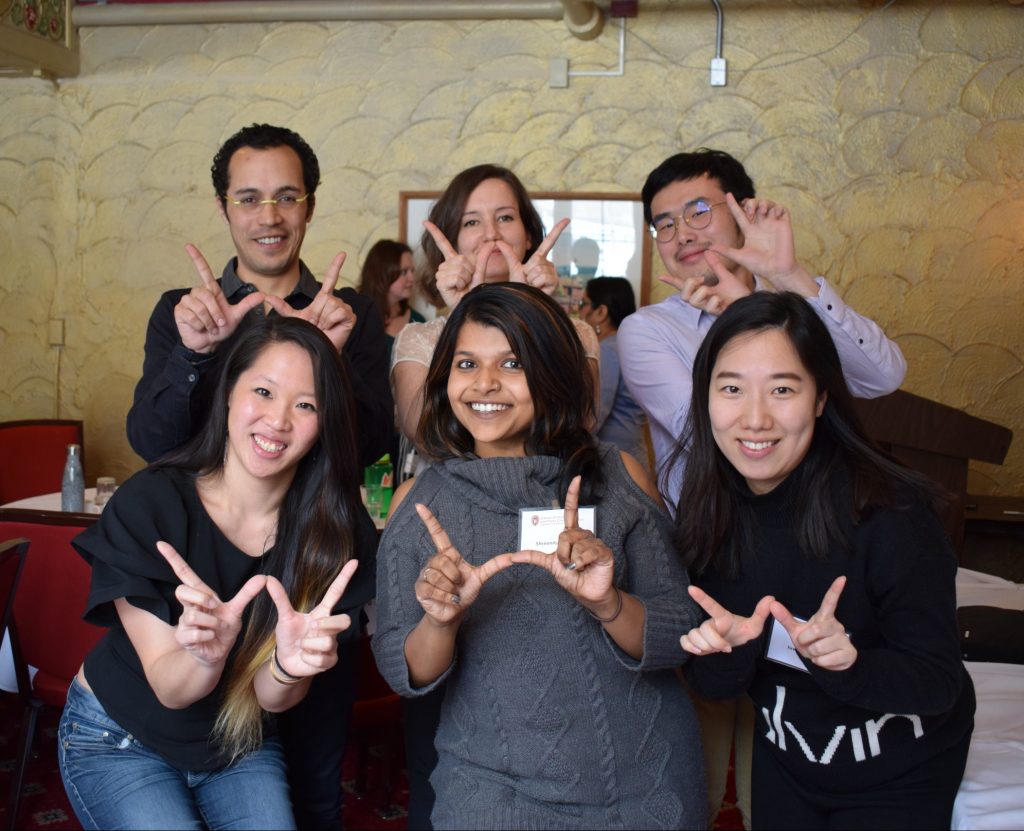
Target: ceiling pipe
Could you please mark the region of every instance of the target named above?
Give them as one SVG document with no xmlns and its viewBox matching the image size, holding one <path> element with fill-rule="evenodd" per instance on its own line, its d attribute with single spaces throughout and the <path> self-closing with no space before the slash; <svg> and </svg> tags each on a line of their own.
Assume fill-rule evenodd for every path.
<svg viewBox="0 0 1024 831">
<path fill-rule="evenodd" d="M 275 0 L 252 0 L 251 2 L 153 3 L 110 2 L 101 4 L 74 6 L 71 17 L 72 25 L 79 27 L 204 24 L 262 22 L 393 20 L 415 21 L 419 20 L 564 19 L 571 33 L 584 41 L 596 37 L 603 27 L 603 15 L 595 3 L 584 0 L 290 0 L 286 3 Z"/>
</svg>

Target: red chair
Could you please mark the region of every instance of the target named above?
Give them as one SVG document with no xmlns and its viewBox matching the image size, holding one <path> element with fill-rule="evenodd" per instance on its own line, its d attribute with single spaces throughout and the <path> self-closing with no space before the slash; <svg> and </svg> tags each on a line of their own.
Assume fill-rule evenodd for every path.
<svg viewBox="0 0 1024 831">
<path fill-rule="evenodd" d="M 61 482 L 68 444 L 83 444 L 83 426 L 81 421 L 52 419 L 1 422 L 0 427 L 0 505 L 32 496 L 56 492 L 61 489 Z"/>
<path fill-rule="evenodd" d="M 39 711 L 43 705 L 63 708 L 70 683 L 86 655 L 107 630 L 85 623 L 81 618 L 89 591 L 91 571 L 88 565 L 71 546 L 70 540 L 96 520 L 94 516 L 8 509 L 0 512 L 0 539 L 25 538 L 31 543 L 21 575 L 9 628 L 20 696 L 24 704 L 24 713 L 19 736 L 19 747 L 12 778 L 8 815 L 11 828 L 18 827 L 18 814 L 25 771 L 31 752 Z M 28 665 L 38 668 L 35 676 L 29 680 Z"/>
</svg>

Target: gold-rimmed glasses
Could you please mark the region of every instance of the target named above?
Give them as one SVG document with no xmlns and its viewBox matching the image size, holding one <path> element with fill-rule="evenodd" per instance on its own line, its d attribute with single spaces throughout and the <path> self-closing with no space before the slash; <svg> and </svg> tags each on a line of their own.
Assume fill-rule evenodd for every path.
<svg viewBox="0 0 1024 831">
<path fill-rule="evenodd" d="M 276 198 L 259 200 L 255 195 L 247 195 L 238 200 L 228 198 L 227 202 L 249 212 L 255 212 L 259 210 L 265 205 L 273 205 L 280 210 L 285 211 L 293 210 L 308 199 L 311 194 L 306 194 L 300 197 L 292 194 L 285 194 Z"/>
<path fill-rule="evenodd" d="M 680 214 L 674 215 L 663 215 L 656 219 L 651 228 L 651 235 L 660 243 L 669 243 L 677 237 L 680 219 L 689 227 L 698 230 L 705 228 L 712 222 L 712 208 L 725 204 L 724 200 L 717 203 L 711 203 L 704 199 L 696 199 L 687 203 Z"/>
</svg>

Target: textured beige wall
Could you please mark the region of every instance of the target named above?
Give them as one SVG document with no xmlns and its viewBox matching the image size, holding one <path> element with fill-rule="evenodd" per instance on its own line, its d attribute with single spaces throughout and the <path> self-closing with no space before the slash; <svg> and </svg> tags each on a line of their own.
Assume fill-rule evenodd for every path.
<svg viewBox="0 0 1024 831">
<path fill-rule="evenodd" d="M 376 238 L 397 234 L 398 190 L 440 188 L 460 168 L 487 160 L 509 165 L 534 189 L 636 191 L 651 168 L 670 153 L 704 144 L 729 150 L 744 160 L 763 194 L 793 207 L 804 261 L 830 278 L 855 308 L 875 318 L 902 347 L 910 364 L 906 388 L 1009 426 L 1019 434 L 1006 466 L 974 465 L 970 484 L 975 491 L 1024 494 L 1024 352 L 1022 274 L 1024 255 L 1024 11 L 1003 0 L 970 3 L 732 2 L 726 9 L 725 54 L 729 62 L 729 86 L 709 88 L 706 69 L 714 48 L 714 13 L 706 2 L 646 2 L 628 29 L 624 78 L 574 78 L 568 90 L 547 88 L 548 61 L 568 56 L 573 70 L 615 68 L 618 32 L 611 26 L 596 42 L 579 42 L 558 22 L 359 23 L 111 28 L 82 30 L 82 75 L 55 85 L 41 80 L 0 80 L 0 390 L 0 419 L 55 416 L 86 419 L 88 474 L 124 475 L 141 465 L 123 438 L 123 420 L 141 364 L 145 323 L 159 292 L 194 280 L 183 244 L 195 241 L 218 270 L 231 246 L 214 209 L 207 168 L 218 143 L 244 124 L 259 120 L 288 124 L 306 137 L 320 153 L 324 181 L 305 251 L 306 262 L 321 272 L 337 249 L 351 254 L 343 277 L 354 282 L 362 254 Z M 48 346 L 47 320 L 66 319 L 66 347 Z"/>
</svg>

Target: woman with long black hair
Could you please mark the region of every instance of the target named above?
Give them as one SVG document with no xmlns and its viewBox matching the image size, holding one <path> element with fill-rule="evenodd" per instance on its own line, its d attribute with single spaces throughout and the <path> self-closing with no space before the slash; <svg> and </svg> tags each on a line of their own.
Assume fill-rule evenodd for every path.
<svg viewBox="0 0 1024 831">
<path fill-rule="evenodd" d="M 690 593 L 709 617 L 682 637 L 682 647 L 693 656 L 685 673 L 699 693 L 715 699 L 750 693 L 757 715 L 752 771 L 752 820 L 755 828 L 948 828 L 973 729 L 974 689 L 961 661 L 955 610 L 955 557 L 934 509 L 942 494 L 928 480 L 892 461 L 867 439 L 854 412 L 835 347 L 823 323 L 802 297 L 762 292 L 735 302 L 711 327 L 694 361 L 694 399 L 679 453 L 686 453 L 685 478 L 676 516 L 681 553 L 693 580 Z"/>
</svg>

